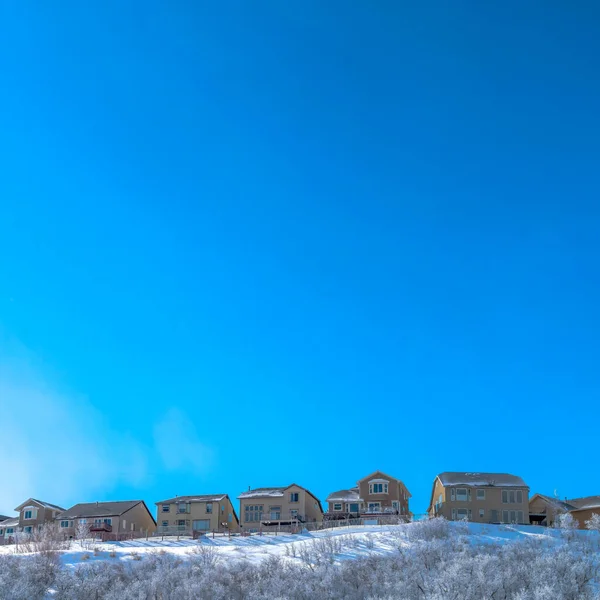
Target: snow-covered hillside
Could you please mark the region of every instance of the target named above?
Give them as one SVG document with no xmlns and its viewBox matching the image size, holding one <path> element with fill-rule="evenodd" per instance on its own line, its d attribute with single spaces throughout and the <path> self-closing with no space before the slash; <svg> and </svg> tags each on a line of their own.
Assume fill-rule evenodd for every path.
<svg viewBox="0 0 600 600">
<path fill-rule="evenodd" d="M 59 600 L 87 600 L 91 597 L 106 600 L 180 600 L 202 598 L 330 598 L 475 599 L 549 600 L 597 598 L 598 564 L 597 532 L 549 530 L 535 527 L 464 524 L 435 520 L 398 526 L 343 528 L 300 535 L 242 537 L 171 541 L 145 540 L 111 543 L 74 543 L 56 553 L 15 555 L 12 547 L 0 547 L 0 597 L 4 600 L 30 600 L 48 598 Z"/>
</svg>

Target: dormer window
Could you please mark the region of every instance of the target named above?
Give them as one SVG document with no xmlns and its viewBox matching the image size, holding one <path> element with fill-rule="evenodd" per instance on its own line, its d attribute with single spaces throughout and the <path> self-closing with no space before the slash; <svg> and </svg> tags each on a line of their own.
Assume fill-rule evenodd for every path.
<svg viewBox="0 0 600 600">
<path fill-rule="evenodd" d="M 388 494 L 388 482 L 374 482 L 369 484 L 369 494 Z"/>
<path fill-rule="evenodd" d="M 33 507 L 28 507 L 23 510 L 23 519 L 26 520 L 31 520 L 36 518 L 37 516 L 37 511 L 38 510 Z"/>
</svg>

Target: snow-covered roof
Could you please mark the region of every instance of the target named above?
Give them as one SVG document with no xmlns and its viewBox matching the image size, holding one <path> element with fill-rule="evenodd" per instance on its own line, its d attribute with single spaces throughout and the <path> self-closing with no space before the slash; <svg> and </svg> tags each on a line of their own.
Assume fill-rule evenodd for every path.
<svg viewBox="0 0 600 600">
<path fill-rule="evenodd" d="M 478 487 L 528 487 L 522 478 L 506 473 L 492 473 L 470 472 L 443 472 L 437 476 L 444 486 L 460 485 Z"/>
<path fill-rule="evenodd" d="M 534 501 L 535 497 L 536 496 L 540 497 L 546 502 L 556 508 L 561 510 L 570 511 L 576 508 L 570 501 L 563 501 L 557 498 L 541 494 L 537 494 L 533 497 L 532 497 L 530 502 Z"/>
<path fill-rule="evenodd" d="M 575 510 L 583 510 L 596 508 L 600 508 L 600 496 L 590 496 L 588 497 L 584 497 L 573 499 L 568 499 L 567 502 L 575 507 Z"/>
<path fill-rule="evenodd" d="M 1 522 L 0 523 L 0 529 L 4 529 L 8 527 L 14 527 L 19 525 L 19 520 L 18 516 L 13 518 L 9 518 Z"/>
<path fill-rule="evenodd" d="M 353 488 L 346 490 L 342 490 L 334 492 L 329 495 L 326 500 L 328 502 L 354 502 L 361 501 L 361 498 L 359 496 L 358 488 Z"/>
<path fill-rule="evenodd" d="M 238 499 L 252 498 L 257 497 L 283 497 L 285 491 L 289 486 L 283 487 L 261 488 L 252 489 L 242 493 L 238 497 Z"/>
<path fill-rule="evenodd" d="M 166 504 L 180 502 L 193 503 L 214 502 L 218 502 L 224 499 L 228 494 L 209 494 L 207 495 L 199 495 L 177 496 L 173 498 L 154 503 L 157 504 Z"/>
</svg>

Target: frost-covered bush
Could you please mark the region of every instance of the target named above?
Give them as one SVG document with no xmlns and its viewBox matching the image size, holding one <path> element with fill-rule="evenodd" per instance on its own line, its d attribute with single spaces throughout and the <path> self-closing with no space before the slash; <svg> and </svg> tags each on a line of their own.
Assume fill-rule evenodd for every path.
<svg viewBox="0 0 600 600">
<path fill-rule="evenodd" d="M 589 530 L 598 531 L 600 531 L 600 514 L 594 513 L 590 518 L 590 519 L 585 521 L 586 528 Z"/>
<path fill-rule="evenodd" d="M 330 536 L 296 543 L 285 557 L 271 557 L 257 563 L 244 560 L 213 561 L 214 547 L 200 544 L 197 550 L 183 558 L 167 553 L 146 553 L 142 561 L 86 561 L 71 569 L 59 569 L 56 563 L 35 562 L 39 557 L 0 556 L 0 599 L 5 600 L 42 600 L 47 589 L 52 588 L 52 600 L 265 600 L 270 599 L 311 600 L 318 598 L 337 600 L 446 600 L 450 599 L 463 600 L 596 600 L 595 587 L 598 583 L 598 556 L 595 547 L 587 537 L 579 536 L 569 539 L 551 536 L 499 544 L 475 544 L 442 521 L 433 520 L 402 528 L 411 538 L 410 544 L 397 544 L 398 539 L 384 532 L 371 535 L 373 540 L 383 535 L 390 550 L 388 554 L 373 553 L 351 560 L 340 560 L 351 547 L 364 547 L 366 542 L 345 536 Z"/>
<path fill-rule="evenodd" d="M 436 539 L 444 539 L 450 537 L 450 526 L 447 520 L 443 517 L 436 517 L 426 520 L 420 521 L 416 521 L 406 528 L 408 539 L 412 541 L 420 541 L 418 540 L 428 541 Z"/>
</svg>

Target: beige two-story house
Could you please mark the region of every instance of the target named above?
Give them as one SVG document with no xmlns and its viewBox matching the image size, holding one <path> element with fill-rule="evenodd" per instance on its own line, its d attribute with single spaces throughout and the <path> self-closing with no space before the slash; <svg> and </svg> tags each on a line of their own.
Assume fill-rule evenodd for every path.
<svg viewBox="0 0 600 600">
<path fill-rule="evenodd" d="M 32 498 L 30 498 L 15 508 L 15 511 L 19 513 L 18 520 L 18 530 L 24 533 L 31 533 L 40 529 L 43 524 L 52 524 L 56 516 L 65 509 L 63 507 Z"/>
<path fill-rule="evenodd" d="M 505 473 L 449 472 L 439 474 L 434 480 L 428 513 L 430 517 L 442 516 L 450 520 L 466 520 L 483 523 L 510 523 L 529 524 L 529 486 L 519 477 Z"/>
<path fill-rule="evenodd" d="M 72 538 L 78 535 L 78 525 L 86 526 L 83 529 L 105 540 L 114 540 L 151 535 L 156 529 L 156 523 L 144 501 L 140 500 L 126 501 L 79 503 L 57 515 L 55 521 L 58 528 L 65 538 Z"/>
<path fill-rule="evenodd" d="M 249 489 L 238 496 L 240 503 L 240 525 L 243 532 L 252 532 L 264 528 L 280 528 L 284 526 L 294 527 L 303 523 L 314 522 L 323 522 L 323 512 L 320 500 L 305 488 L 296 484 L 278 487 Z"/>
<path fill-rule="evenodd" d="M 327 497 L 328 512 L 327 517 L 331 519 L 353 518 L 374 515 L 399 515 L 410 516 L 409 501 L 411 494 L 403 482 L 380 471 L 376 471 L 358 481 L 356 487 L 334 492 Z"/>
<path fill-rule="evenodd" d="M 239 520 L 229 496 L 225 494 L 206 494 L 200 495 L 180 496 L 157 502 L 157 535 L 194 535 L 211 531 L 221 532 L 230 531 L 235 532 L 239 530 Z"/>
</svg>

